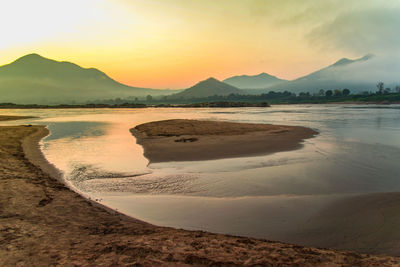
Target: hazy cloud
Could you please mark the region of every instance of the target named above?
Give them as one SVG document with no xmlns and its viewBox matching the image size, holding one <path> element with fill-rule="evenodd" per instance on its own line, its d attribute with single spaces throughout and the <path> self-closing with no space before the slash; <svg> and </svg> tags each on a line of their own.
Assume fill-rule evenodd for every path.
<svg viewBox="0 0 400 267">
<path fill-rule="evenodd" d="M 320 46 L 325 46 L 332 49 L 336 49 L 359 53 L 360 54 L 371 52 L 376 53 L 392 53 L 399 50 L 400 42 L 400 36 L 399 32 L 400 26 L 400 7 L 394 7 L 390 8 L 384 7 L 358 11 L 349 12 L 340 15 L 333 20 L 325 23 L 313 29 L 308 36 L 311 43 Z"/>
</svg>

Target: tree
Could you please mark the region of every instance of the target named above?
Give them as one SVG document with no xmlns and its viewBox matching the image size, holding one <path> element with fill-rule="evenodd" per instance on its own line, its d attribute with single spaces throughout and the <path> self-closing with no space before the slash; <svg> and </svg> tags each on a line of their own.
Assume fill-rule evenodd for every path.
<svg viewBox="0 0 400 267">
<path fill-rule="evenodd" d="M 284 91 L 283 94 L 285 97 L 289 97 L 293 95 L 294 94 L 288 91 Z"/>
<path fill-rule="evenodd" d="M 395 91 L 398 93 L 400 93 L 400 85 L 398 85 L 395 87 Z"/>
<path fill-rule="evenodd" d="M 300 92 L 299 95 L 299 97 L 309 97 L 310 95 L 310 93 L 308 92 Z"/>
<path fill-rule="evenodd" d="M 333 95 L 333 94 L 332 90 L 328 90 L 325 92 L 325 96 L 329 97 Z"/>
<path fill-rule="evenodd" d="M 346 88 L 344 90 L 343 88 L 342 94 L 346 96 L 350 94 L 350 90 Z"/>
<path fill-rule="evenodd" d="M 147 95 L 146 97 L 146 101 L 149 102 L 150 102 L 154 99 L 153 98 L 151 95 Z"/>
<path fill-rule="evenodd" d="M 342 91 L 338 89 L 335 89 L 334 91 L 334 95 L 337 96 L 341 96 L 342 95 Z"/>
<path fill-rule="evenodd" d="M 391 92 L 391 88 L 385 88 L 384 93 L 385 94 L 389 94 Z"/>
<path fill-rule="evenodd" d="M 378 82 L 376 86 L 377 86 L 378 92 L 376 93 L 381 94 L 382 94 L 382 93 L 384 89 L 384 83 L 382 82 Z"/>
<path fill-rule="evenodd" d="M 324 96 L 325 95 L 325 91 L 322 89 L 320 89 L 319 92 L 319 96 Z"/>
</svg>

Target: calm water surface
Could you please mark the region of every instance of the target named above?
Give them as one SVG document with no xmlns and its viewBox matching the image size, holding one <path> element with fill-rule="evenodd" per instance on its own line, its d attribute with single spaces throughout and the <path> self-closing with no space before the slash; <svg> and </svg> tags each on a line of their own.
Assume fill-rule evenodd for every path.
<svg viewBox="0 0 400 267">
<path fill-rule="evenodd" d="M 42 141 L 42 149 L 47 159 L 62 171 L 65 181 L 77 191 L 132 216 L 155 224 L 190 229 L 197 229 L 307 244 L 302 234 L 308 229 L 317 215 L 341 199 L 364 194 L 383 192 L 400 192 L 400 106 L 312 105 L 282 105 L 268 108 L 184 109 L 121 109 L 44 110 L 3 110 L 2 114 L 36 115 L 41 118 L 1 124 L 30 123 L 47 125 L 52 133 Z M 175 118 L 207 119 L 241 122 L 268 123 L 307 126 L 321 133 L 316 137 L 305 141 L 302 148 L 294 151 L 277 153 L 271 155 L 193 162 L 175 162 L 151 164 L 143 156 L 143 151 L 129 131 L 132 127 L 145 122 Z"/>
</svg>

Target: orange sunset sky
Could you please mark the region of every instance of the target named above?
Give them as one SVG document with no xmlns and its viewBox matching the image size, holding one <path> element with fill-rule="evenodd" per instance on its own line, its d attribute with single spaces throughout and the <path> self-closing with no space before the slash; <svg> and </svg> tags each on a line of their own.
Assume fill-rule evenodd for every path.
<svg viewBox="0 0 400 267">
<path fill-rule="evenodd" d="M 387 52 L 391 47 L 382 48 L 381 37 L 393 38 L 386 42 L 398 46 L 398 39 L 394 40 L 397 31 L 392 19 L 398 15 L 400 1 L 392 0 L 383 1 L 375 0 L 356 1 L 350 0 L 297 0 L 278 1 L 264 0 L 77 0 L 62 1 L 48 0 L 24 1 L 16 0 L 3 2 L 0 11 L 1 38 L 0 43 L 0 65 L 6 64 L 28 53 L 38 53 L 48 58 L 73 62 L 84 67 L 94 67 L 103 71 L 113 78 L 123 83 L 139 87 L 164 88 L 184 88 L 211 76 L 221 80 L 234 75 L 268 73 L 284 79 L 293 79 L 330 64 L 343 57 L 359 57 L 366 53 L 379 53 L 379 48 Z M 384 26 L 390 23 L 391 29 Z"/>
</svg>

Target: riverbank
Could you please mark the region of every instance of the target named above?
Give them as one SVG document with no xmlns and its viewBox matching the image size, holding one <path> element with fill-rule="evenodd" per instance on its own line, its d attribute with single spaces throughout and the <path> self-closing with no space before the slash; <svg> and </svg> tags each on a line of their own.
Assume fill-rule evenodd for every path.
<svg viewBox="0 0 400 267">
<path fill-rule="evenodd" d="M 0 266 L 32 266 L 71 265 L 88 266 L 99 265 L 108 266 L 112 265 L 125 266 L 136 264 L 153 265 L 272 265 L 330 266 L 335 265 L 366 266 L 389 266 L 400 263 L 400 259 L 392 257 L 362 255 L 350 252 L 310 248 L 250 238 L 221 235 L 198 231 L 188 231 L 155 226 L 126 216 L 105 208 L 84 198 L 66 187 L 51 175 L 46 173 L 30 161 L 26 156 L 36 157 L 35 163 L 42 165 L 37 158 L 41 156 L 37 141 L 49 133 L 44 126 L 6 126 L 0 128 L 0 203 L 1 210 L 0 223 Z M 28 146 L 31 152 L 26 152 Z"/>
<path fill-rule="evenodd" d="M 0 115 L 0 121 L 6 121 L 15 120 L 19 120 L 33 118 L 35 117 L 29 116 L 16 116 L 4 115 Z"/>
<path fill-rule="evenodd" d="M 170 120 L 152 122 L 139 125 L 131 129 L 131 133 L 137 138 L 137 143 L 143 146 L 145 157 L 149 159 L 150 163 L 174 161 L 184 161 L 205 160 L 270 154 L 277 152 L 293 150 L 301 147 L 301 142 L 305 139 L 312 137 L 318 133 L 311 129 L 304 127 L 264 124 L 237 123 L 217 121 L 205 121 L 176 119 Z"/>
</svg>

